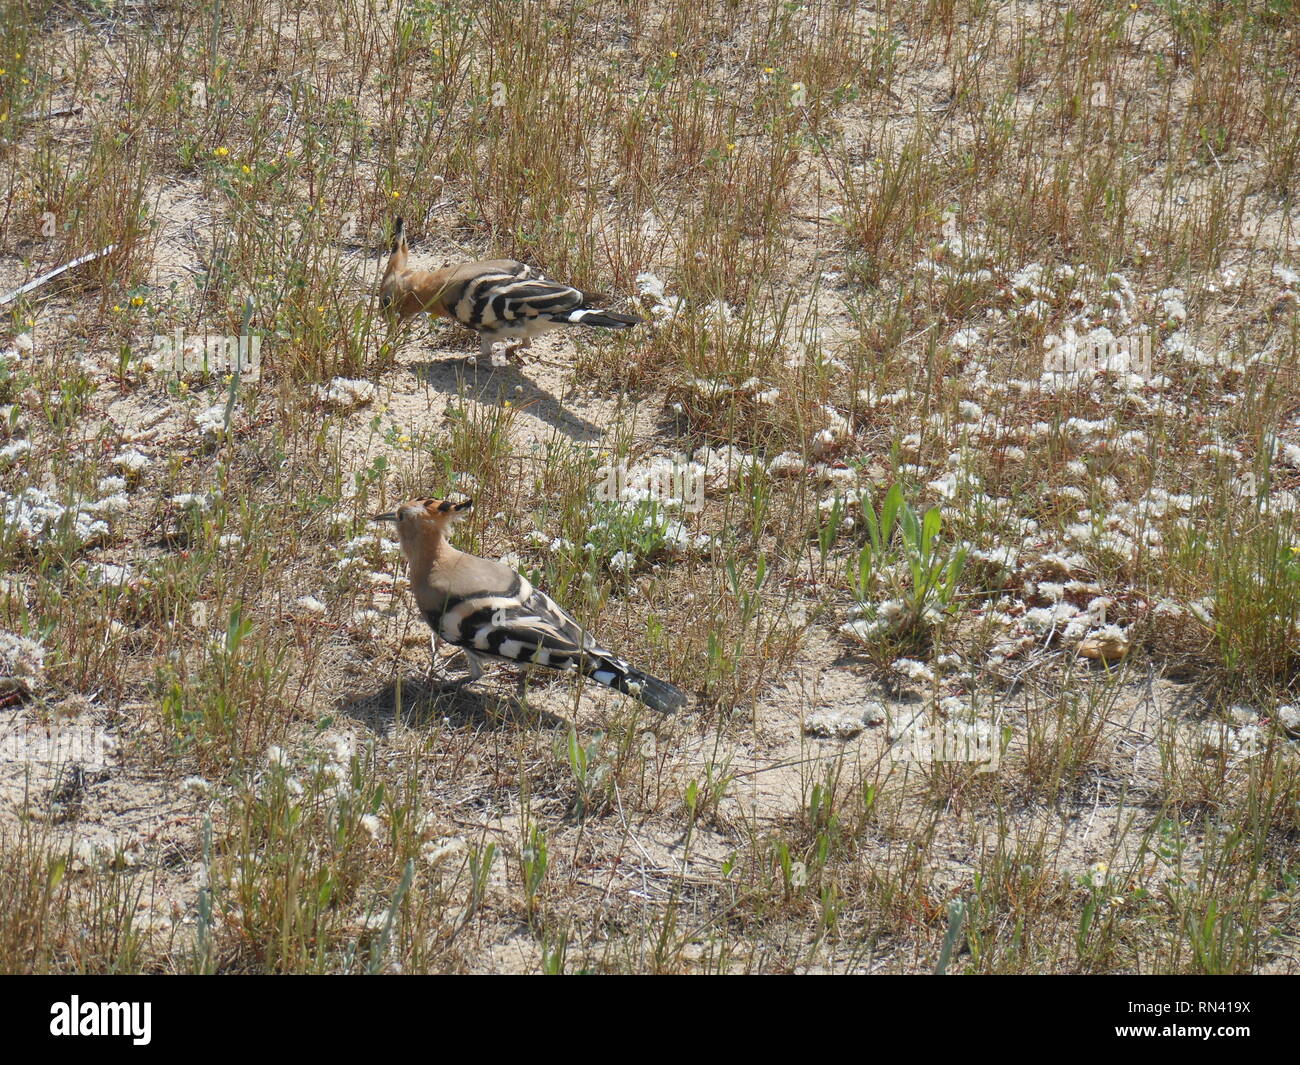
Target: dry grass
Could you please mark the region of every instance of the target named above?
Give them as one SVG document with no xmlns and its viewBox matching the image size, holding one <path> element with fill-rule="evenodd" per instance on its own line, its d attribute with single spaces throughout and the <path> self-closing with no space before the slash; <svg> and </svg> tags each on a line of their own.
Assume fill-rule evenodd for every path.
<svg viewBox="0 0 1300 1065">
<path fill-rule="evenodd" d="M 1296 230 L 1300 55 L 1292 3 L 742 3 L 719 0 L 154 4 L 17 0 L 0 14 L 0 292 L 110 243 L 116 251 L 4 306 L 0 365 L 0 666 L 0 969 L 7 971 L 1295 972 L 1300 824 L 1300 242 Z M 698 694 L 691 710 L 668 721 L 610 693 L 538 676 L 518 700 L 509 669 L 455 692 L 431 682 L 427 634 L 406 599 L 399 555 L 366 519 L 399 499 L 429 493 L 477 498 L 460 546 L 516 562 L 628 659 Z M 647 315 L 650 325 L 613 336 L 567 333 L 540 342 L 522 370 L 475 361 L 469 335 L 433 322 L 393 335 L 372 300 L 392 215 L 401 210 L 423 262 L 511 255 Z M 602 467 L 661 465 L 677 455 L 705 491 L 698 511 L 600 499 Z M 175 371 L 156 337 L 260 337 L 260 374 Z M 915 716 L 997 748 L 997 769 L 916 755 Z"/>
</svg>

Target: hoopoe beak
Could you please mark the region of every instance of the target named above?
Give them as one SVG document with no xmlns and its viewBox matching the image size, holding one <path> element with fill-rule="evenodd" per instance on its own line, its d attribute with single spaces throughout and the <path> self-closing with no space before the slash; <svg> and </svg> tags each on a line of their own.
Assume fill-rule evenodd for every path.
<svg viewBox="0 0 1300 1065">
<path fill-rule="evenodd" d="M 398 514 L 395 512 L 389 512 L 375 515 L 370 519 L 375 522 L 393 522 L 395 523 L 399 521 Z"/>
</svg>

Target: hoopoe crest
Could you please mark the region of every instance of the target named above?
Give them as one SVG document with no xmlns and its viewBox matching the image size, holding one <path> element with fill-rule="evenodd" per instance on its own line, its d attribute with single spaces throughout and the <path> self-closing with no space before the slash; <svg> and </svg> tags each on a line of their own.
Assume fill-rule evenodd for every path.
<svg viewBox="0 0 1300 1065">
<path fill-rule="evenodd" d="M 458 503 L 430 498 L 409 501 L 392 512 L 376 515 L 373 520 L 396 523 L 401 548 L 410 569 L 410 587 L 422 615 L 439 638 L 465 650 L 472 681 L 482 675 L 482 659 L 496 659 L 543 666 L 562 671 L 577 671 L 603 685 L 629 695 L 658 711 L 673 711 L 686 704 L 686 694 L 673 685 L 643 672 L 597 644 L 563 608 L 507 565 L 459 551 L 446 537 L 451 526 L 469 513 L 473 500 Z"/>
<path fill-rule="evenodd" d="M 450 318 L 480 334 L 482 358 L 490 359 L 494 343 L 506 341 L 508 355 L 529 347 L 534 337 L 567 324 L 621 329 L 642 323 L 640 316 L 590 307 L 594 298 L 575 288 L 551 280 L 520 261 L 503 259 L 464 263 L 432 271 L 411 267 L 402 217 L 397 218 L 389 260 L 380 285 L 380 307 L 399 322 L 421 312 Z"/>
</svg>

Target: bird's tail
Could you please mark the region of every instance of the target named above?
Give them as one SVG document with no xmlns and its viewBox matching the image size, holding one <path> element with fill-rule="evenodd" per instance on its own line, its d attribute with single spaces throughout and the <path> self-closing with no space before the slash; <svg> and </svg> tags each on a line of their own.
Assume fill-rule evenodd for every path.
<svg viewBox="0 0 1300 1065">
<path fill-rule="evenodd" d="M 601 684 L 635 698 L 652 709 L 667 713 L 674 712 L 686 705 L 687 697 L 683 691 L 672 684 L 652 676 L 611 655 L 587 658 L 585 674 Z"/>
<path fill-rule="evenodd" d="M 552 320 L 566 323 L 619 329 L 632 327 L 641 323 L 643 319 L 636 315 L 605 310 L 585 309 L 579 309 L 552 315 Z"/>
<path fill-rule="evenodd" d="M 390 254 L 396 254 L 400 251 L 406 250 L 406 242 L 404 232 L 404 218 L 398 215 L 394 220 L 394 228 L 392 241 L 390 249 Z"/>
</svg>

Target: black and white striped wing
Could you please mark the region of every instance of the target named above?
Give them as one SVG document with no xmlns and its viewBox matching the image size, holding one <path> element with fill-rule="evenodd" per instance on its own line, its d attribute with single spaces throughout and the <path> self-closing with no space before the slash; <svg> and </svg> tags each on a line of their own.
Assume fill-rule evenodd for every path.
<svg viewBox="0 0 1300 1065">
<path fill-rule="evenodd" d="M 512 661 L 538 664 L 561 670 L 574 669 L 582 655 L 602 653 L 573 618 L 549 597 L 517 574 L 513 586 L 502 592 L 481 591 L 462 596 L 450 596 L 440 614 L 428 610 L 426 618 L 444 641 L 476 652 Z"/>
<path fill-rule="evenodd" d="M 604 686 L 629 694 L 656 710 L 671 712 L 686 704 L 685 694 L 673 685 L 636 669 L 629 663 L 599 646 L 561 606 L 516 573 L 510 586 L 505 592 L 478 591 L 462 595 L 448 595 L 439 611 L 425 610 L 425 618 L 443 640 L 476 654 L 490 656 L 514 662 L 544 666 L 561 671 L 579 671 Z"/>
<path fill-rule="evenodd" d="M 478 274 L 465 282 L 450 310 L 457 321 L 481 333 L 524 327 L 538 319 L 550 321 L 569 321 L 573 312 L 581 310 L 587 298 L 579 289 L 545 279 L 522 264 L 515 264 L 519 269 L 494 268 Z"/>
</svg>

